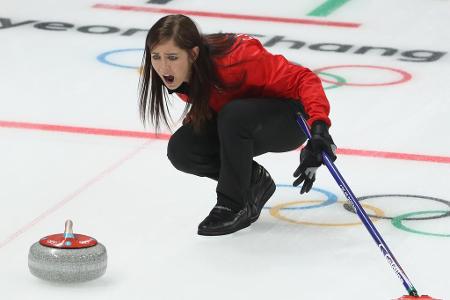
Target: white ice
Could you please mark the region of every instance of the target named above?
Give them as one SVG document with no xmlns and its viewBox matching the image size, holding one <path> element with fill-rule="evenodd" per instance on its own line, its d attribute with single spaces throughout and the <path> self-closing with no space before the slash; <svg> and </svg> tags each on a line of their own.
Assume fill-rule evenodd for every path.
<svg viewBox="0 0 450 300">
<path fill-rule="evenodd" d="M 450 201 L 450 84 L 450 2 L 444 0 L 350 1 L 326 16 L 307 16 L 310 11 L 327 1 L 264 0 L 228 1 L 173 0 L 165 4 L 150 4 L 145 0 L 54 1 L 2 0 L 0 4 L 0 204 L 0 299 L 7 299 L 246 299 L 361 299 L 370 300 L 393 299 L 407 293 L 363 225 L 319 226 L 311 223 L 328 224 L 359 223 L 358 218 L 339 203 L 314 209 L 278 210 L 290 221 L 271 215 L 269 208 L 295 201 L 302 201 L 290 207 L 314 205 L 327 198 L 318 189 L 300 197 L 297 189 L 285 187 L 293 182 L 292 174 L 298 163 L 298 152 L 267 154 L 257 158 L 271 173 L 279 187 L 258 221 L 249 228 L 228 236 L 202 237 L 196 234 L 197 225 L 215 204 L 215 182 L 181 173 L 172 167 L 166 157 L 166 140 L 65 132 L 68 127 L 124 130 L 128 132 L 153 132 L 141 124 L 137 109 L 137 86 L 139 75 L 135 68 L 121 68 L 100 62 L 96 57 L 110 51 L 117 51 L 107 57 L 110 62 L 135 67 L 139 65 L 145 38 L 144 31 L 128 36 L 122 34 L 132 28 L 147 29 L 164 14 L 93 8 L 93 4 L 102 3 L 168 9 L 356 23 L 362 25 L 354 28 L 192 16 L 203 32 L 241 32 L 261 35 L 263 44 L 276 35 L 307 43 L 300 49 L 289 49 L 290 43 L 280 43 L 268 49 L 314 70 L 331 66 L 352 65 L 378 66 L 385 69 L 366 67 L 330 68 L 322 72 L 345 78 L 348 83 L 370 84 L 397 81 L 404 76 L 388 68 L 411 73 L 411 79 L 403 83 L 384 86 L 343 86 L 331 89 L 331 84 L 323 81 L 331 104 L 332 136 L 340 149 L 350 149 L 350 154 L 340 154 L 336 164 L 357 196 L 392 194 L 432 197 Z M 398 229 L 388 220 L 374 220 L 379 231 L 418 291 L 442 299 L 450 299 L 448 272 L 450 265 L 450 220 L 449 216 L 438 219 L 402 222 L 409 229 L 438 235 L 421 234 Z M 62 232 L 66 218 L 74 220 L 74 232 L 93 236 L 108 248 L 107 274 L 95 281 L 73 285 L 62 285 L 45 282 L 29 274 L 27 263 L 28 248 L 45 235 Z M 437 210 L 441 213 L 414 215 L 420 217 L 443 215 L 450 210 L 445 203 L 428 199 L 396 196 L 371 198 L 363 202 L 370 214 L 377 208 L 389 216 Z M 315 187 L 336 195 L 339 201 L 346 199 L 326 168 L 319 169 Z M 342 53 L 312 50 L 308 47 L 318 43 L 350 44 L 350 49 Z M 104 34 L 83 33 L 83 26 L 101 25 L 119 28 L 118 33 Z M 392 56 L 382 56 L 380 50 L 361 54 L 354 53 L 364 45 L 398 49 Z M 446 53 L 434 62 L 419 62 L 429 51 Z M 370 151 L 369 156 L 355 156 L 355 150 L 388 152 L 386 158 Z M 179 99 L 173 98 L 173 112 L 177 117 L 184 106 Z M 401 153 L 405 159 L 391 159 L 392 153 Z M 424 161 L 415 160 L 409 154 L 423 155 Z M 52 131 L 42 125 L 61 125 Z M 335 80 L 328 75 L 321 74 L 322 79 Z"/>
</svg>

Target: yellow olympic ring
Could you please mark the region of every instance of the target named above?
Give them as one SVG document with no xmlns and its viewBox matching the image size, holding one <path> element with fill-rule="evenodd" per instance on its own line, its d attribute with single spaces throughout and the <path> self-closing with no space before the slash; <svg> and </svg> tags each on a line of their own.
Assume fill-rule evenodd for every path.
<svg viewBox="0 0 450 300">
<path fill-rule="evenodd" d="M 300 200 L 302 201 L 289 202 L 280 204 L 273 207 L 269 211 L 272 216 L 290 223 L 297 224 L 309 225 L 322 226 L 350 226 L 361 225 L 363 222 L 351 223 L 318 223 L 303 221 L 294 220 L 284 216 L 280 214 L 280 210 L 286 207 L 294 205 L 301 203 L 319 203 L 324 202 L 321 200 Z M 383 210 L 379 208 L 366 204 L 360 204 L 365 208 L 372 210 L 375 214 L 376 217 L 381 217 L 385 215 Z M 337 203 L 342 203 L 343 205 L 347 201 L 337 201 Z M 374 222 L 380 219 L 375 218 L 371 219 Z"/>
</svg>

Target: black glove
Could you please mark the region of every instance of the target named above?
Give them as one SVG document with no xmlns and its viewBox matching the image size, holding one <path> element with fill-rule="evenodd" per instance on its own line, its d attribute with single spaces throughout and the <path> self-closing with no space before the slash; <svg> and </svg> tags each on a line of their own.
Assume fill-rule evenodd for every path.
<svg viewBox="0 0 450 300">
<path fill-rule="evenodd" d="M 315 173 L 317 169 L 323 163 L 322 158 L 322 151 L 326 152 L 332 161 L 335 161 L 337 157 L 335 156 L 336 146 L 328 131 L 328 127 L 324 121 L 316 121 L 312 124 L 311 133 L 312 137 L 301 151 L 300 156 L 300 164 L 292 176 L 297 177 L 293 184 L 295 187 L 304 182 L 301 189 L 300 194 L 308 193 L 311 189 L 315 180 Z"/>
</svg>

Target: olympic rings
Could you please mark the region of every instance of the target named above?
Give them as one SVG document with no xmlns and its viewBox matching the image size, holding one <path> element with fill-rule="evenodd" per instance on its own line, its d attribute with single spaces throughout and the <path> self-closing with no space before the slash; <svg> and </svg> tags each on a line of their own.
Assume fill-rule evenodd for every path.
<svg viewBox="0 0 450 300">
<path fill-rule="evenodd" d="M 329 227 L 335 226 L 338 227 L 360 225 L 360 222 L 354 223 L 321 223 L 295 220 L 286 216 L 282 215 L 281 211 L 289 210 L 311 209 L 330 205 L 337 202 L 342 203 L 344 208 L 348 211 L 355 213 L 352 206 L 346 201 L 337 201 L 337 196 L 334 194 L 325 190 L 314 188 L 312 189 L 315 190 L 326 195 L 327 197 L 326 201 L 314 200 L 308 200 L 283 203 L 272 207 L 266 207 L 271 215 L 276 218 L 294 224 L 311 225 Z M 450 211 L 448 210 L 420 211 L 408 213 L 393 217 L 385 215 L 384 211 L 377 207 L 365 204 L 361 205 L 367 209 L 372 210 L 372 214 L 366 213 L 372 220 L 374 222 L 381 219 L 391 220 L 392 225 L 397 228 L 411 233 L 441 237 L 450 237 L 450 234 L 434 233 L 427 232 L 413 229 L 406 226 L 402 221 L 427 220 L 442 218 L 449 216 Z M 362 201 L 373 198 L 384 197 L 403 197 L 425 199 L 431 200 L 445 204 L 450 207 L 450 201 L 432 197 L 416 195 L 402 194 L 384 194 L 380 195 L 371 195 L 358 198 L 358 201 Z M 314 205 L 289 207 L 301 203 L 319 203 Z M 293 188 L 293 186 L 284 184 L 277 184 L 277 187 L 282 188 L 286 187 Z M 432 214 L 436 214 L 433 216 L 413 217 L 417 215 L 429 215 Z"/>
<path fill-rule="evenodd" d="M 326 227 L 337 226 L 339 227 L 361 225 L 363 222 L 349 223 L 321 223 L 302 221 L 294 220 L 280 214 L 280 210 L 286 207 L 286 206 L 293 205 L 301 203 L 320 203 L 320 200 L 303 200 L 301 201 L 297 201 L 280 204 L 271 208 L 269 213 L 274 217 L 286 221 L 290 223 L 308 225 L 322 226 Z M 376 216 L 380 217 L 384 215 L 384 212 L 380 209 L 376 207 L 366 204 L 362 204 L 362 206 L 373 211 Z M 345 203 L 345 201 L 336 201 L 339 203 Z M 376 219 L 372 221 L 378 221 Z"/>
<path fill-rule="evenodd" d="M 377 86 L 382 86 L 393 85 L 403 83 L 411 79 L 412 75 L 405 71 L 398 69 L 380 66 L 366 65 L 338 65 L 334 66 L 331 66 L 319 68 L 314 71 L 316 73 L 320 73 L 325 70 L 340 68 L 361 68 L 378 69 L 391 71 L 399 74 L 403 77 L 400 79 L 395 81 L 383 83 L 347 83 L 349 82 L 343 83 L 335 82 L 324 79 L 322 81 L 335 84 L 351 86 L 358 86 L 362 87 L 363 86 L 367 87 L 368 86 L 372 87 Z"/>
<path fill-rule="evenodd" d="M 343 77 L 328 73 L 323 72 L 319 72 L 316 74 L 320 74 L 331 77 L 337 80 L 337 81 L 335 84 L 333 81 L 333 85 L 326 87 L 324 87 L 324 90 L 336 88 L 341 87 L 346 83 L 346 81 Z"/>
<path fill-rule="evenodd" d="M 435 210 L 433 211 L 423 211 L 413 212 L 401 215 L 396 217 L 391 220 L 391 223 L 396 227 L 402 230 L 409 232 L 414 233 L 431 236 L 448 237 L 450 237 L 450 234 L 445 234 L 431 233 L 412 229 L 406 226 L 402 223 L 402 221 L 407 220 L 409 216 L 416 215 L 435 213 L 448 213 L 448 211 Z M 416 218 L 409 218 L 410 220 L 414 219 L 418 219 Z"/>
<path fill-rule="evenodd" d="M 137 69 L 140 67 L 138 66 L 131 66 L 112 62 L 107 58 L 114 54 L 118 53 L 131 52 L 138 51 L 142 52 L 145 50 L 142 48 L 131 48 L 129 49 L 118 49 L 106 52 L 103 53 L 97 56 L 97 60 L 102 63 L 117 67 L 125 68 L 130 69 Z"/>
<path fill-rule="evenodd" d="M 411 79 L 412 75 L 405 71 L 398 69 L 381 66 L 367 65 L 338 65 L 334 66 L 330 66 L 324 67 L 314 70 L 316 74 L 327 76 L 336 80 L 334 81 L 321 78 L 322 81 L 333 85 L 323 88 L 328 89 L 336 88 L 344 86 L 354 86 L 365 87 L 384 86 L 398 84 L 403 83 Z M 387 70 L 401 75 L 401 79 L 390 82 L 382 83 L 349 83 L 344 77 L 333 74 L 323 72 L 323 71 L 337 68 L 363 68 L 376 69 Z M 109 51 L 102 53 L 95 58 L 100 62 L 111 66 L 129 69 L 137 69 L 140 73 L 139 66 L 134 65 L 130 65 L 123 63 L 113 62 L 110 57 L 116 54 L 122 54 L 128 52 L 142 52 L 145 50 L 142 48 L 127 48 L 123 49 L 117 49 Z M 292 63 L 301 66 L 301 65 L 294 62 L 290 62 Z M 136 61 L 139 65 L 140 59 Z"/>
<path fill-rule="evenodd" d="M 431 200 L 439 202 L 445 204 L 450 208 L 450 201 L 445 200 L 433 197 L 423 196 L 418 195 L 398 194 L 382 194 L 380 195 L 374 195 L 359 197 L 357 201 L 362 201 L 373 198 L 390 197 L 398 197 L 415 198 Z M 432 217 L 410 218 L 409 215 L 402 220 L 428 220 L 442 218 L 450 216 L 450 210 L 446 211 L 442 211 L 442 214 Z M 353 208 L 350 204 L 346 203 L 342 206 L 347 210 L 353 213 L 355 213 Z M 380 218 L 384 219 L 393 220 L 395 217 L 384 216 L 382 217 L 377 216 L 368 214 L 369 217 Z"/>
<path fill-rule="evenodd" d="M 333 204 L 337 202 L 337 196 L 334 194 L 328 191 L 321 189 L 313 187 L 312 190 L 315 191 L 319 192 L 327 196 L 327 199 L 319 204 L 315 205 L 306 206 L 289 208 L 281 208 L 284 209 L 290 210 L 303 209 L 311 209 L 329 205 Z M 300 187 L 295 187 L 291 185 L 283 184 L 277 184 L 276 186 L 279 188 L 291 188 L 300 189 Z M 263 208 L 270 209 L 271 209 L 271 207 L 265 207 Z"/>
</svg>

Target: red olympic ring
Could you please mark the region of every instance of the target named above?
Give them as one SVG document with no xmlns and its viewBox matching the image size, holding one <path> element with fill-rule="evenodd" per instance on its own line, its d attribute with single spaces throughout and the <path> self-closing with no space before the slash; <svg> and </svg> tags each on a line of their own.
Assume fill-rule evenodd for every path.
<svg viewBox="0 0 450 300">
<path fill-rule="evenodd" d="M 323 67 L 313 71 L 316 73 L 323 72 L 323 71 L 332 69 L 341 68 L 368 68 L 375 69 L 388 70 L 399 74 L 403 77 L 396 81 L 389 82 L 385 83 L 358 83 L 340 82 L 336 82 L 329 80 L 321 78 L 322 81 L 325 82 L 337 85 L 358 86 L 382 86 L 393 85 L 403 83 L 411 79 L 412 75 L 405 71 L 398 69 L 380 66 L 368 65 L 338 65 L 334 66 Z"/>
</svg>

